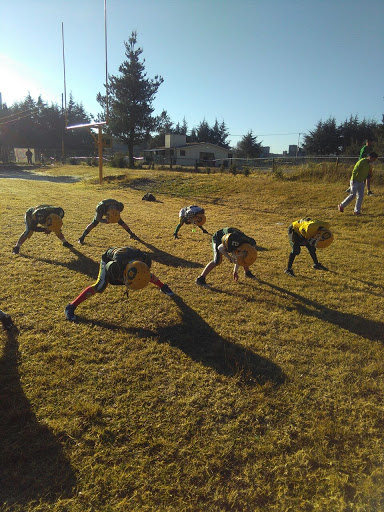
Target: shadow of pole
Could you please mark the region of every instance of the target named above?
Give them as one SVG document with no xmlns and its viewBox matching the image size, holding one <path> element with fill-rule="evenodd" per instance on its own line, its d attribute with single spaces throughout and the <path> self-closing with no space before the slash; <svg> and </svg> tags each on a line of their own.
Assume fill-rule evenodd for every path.
<svg viewBox="0 0 384 512">
<path fill-rule="evenodd" d="M 18 352 L 17 329 L 8 330 L 3 355 L 0 360 L 0 482 L 0 503 L 13 504 L 24 504 L 32 500 L 39 500 L 52 502 L 60 498 L 67 498 L 72 496 L 76 481 L 74 472 L 59 442 L 47 427 L 39 423 L 21 386 L 18 368 Z"/>
</svg>

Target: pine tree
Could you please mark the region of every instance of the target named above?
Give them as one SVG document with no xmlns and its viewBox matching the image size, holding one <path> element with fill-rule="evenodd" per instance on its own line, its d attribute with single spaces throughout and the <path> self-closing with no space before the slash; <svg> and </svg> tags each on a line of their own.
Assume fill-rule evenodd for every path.
<svg viewBox="0 0 384 512">
<path fill-rule="evenodd" d="M 261 152 L 261 141 L 259 144 L 257 141 L 257 136 L 254 136 L 251 129 L 247 134 L 243 136 L 241 140 L 238 143 L 236 149 L 236 156 L 243 158 L 258 158 Z"/>
<path fill-rule="evenodd" d="M 108 91 L 109 95 L 109 121 L 108 128 L 111 134 L 115 136 L 128 145 L 129 161 L 129 166 L 134 167 L 133 149 L 135 145 L 148 141 L 151 133 L 157 129 L 159 119 L 152 115 L 154 110 L 152 104 L 159 87 L 163 82 L 163 78 L 157 75 L 152 79 L 147 78 L 145 70 L 145 60 L 141 61 L 142 48 L 136 47 L 137 41 L 137 33 L 133 31 L 128 42 L 124 42 L 126 59 L 119 67 L 120 76 L 113 75 L 109 77 Z M 101 105 L 105 107 L 106 98 L 99 93 L 97 100 Z"/>
<path fill-rule="evenodd" d="M 326 121 L 324 122 L 320 120 L 317 124 L 314 130 L 310 131 L 308 135 L 304 135 L 304 147 L 308 155 L 339 155 L 342 142 L 341 135 L 341 131 L 339 126 L 337 126 L 335 118 L 331 117 Z"/>
</svg>

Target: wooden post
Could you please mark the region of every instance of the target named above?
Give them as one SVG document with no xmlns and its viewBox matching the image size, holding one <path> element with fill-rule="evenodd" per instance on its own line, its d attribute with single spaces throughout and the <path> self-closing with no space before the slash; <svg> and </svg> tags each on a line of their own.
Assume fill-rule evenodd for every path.
<svg viewBox="0 0 384 512">
<path fill-rule="evenodd" d="M 272 171 L 274 174 L 275 170 L 275 160 L 276 159 L 272 158 Z"/>
<path fill-rule="evenodd" d="M 102 131 L 102 127 L 100 124 L 98 127 L 98 148 L 99 168 L 99 184 L 102 184 L 103 178 L 103 150 Z"/>
<path fill-rule="evenodd" d="M 336 172 L 338 170 L 339 158 L 338 156 L 336 159 Z"/>
</svg>

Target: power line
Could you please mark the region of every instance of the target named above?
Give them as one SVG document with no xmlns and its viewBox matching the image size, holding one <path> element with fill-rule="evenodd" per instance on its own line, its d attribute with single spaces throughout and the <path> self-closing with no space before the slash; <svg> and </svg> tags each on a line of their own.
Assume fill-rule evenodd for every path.
<svg viewBox="0 0 384 512">
<path fill-rule="evenodd" d="M 253 136 L 257 137 L 276 136 L 282 136 L 295 135 L 299 135 L 304 132 L 293 132 L 289 133 L 271 134 L 256 134 Z M 239 135 L 233 134 L 229 134 L 229 136 L 236 137 L 242 137 L 245 135 L 243 134 Z"/>
</svg>

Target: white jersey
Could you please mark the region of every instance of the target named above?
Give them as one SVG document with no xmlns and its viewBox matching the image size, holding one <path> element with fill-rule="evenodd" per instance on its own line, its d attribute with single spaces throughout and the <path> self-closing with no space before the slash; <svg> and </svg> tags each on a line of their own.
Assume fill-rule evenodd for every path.
<svg viewBox="0 0 384 512">
<path fill-rule="evenodd" d="M 204 209 L 195 205 L 188 206 L 188 207 L 180 209 L 179 216 L 180 218 L 191 219 L 196 215 L 200 213 L 204 212 Z"/>
</svg>

